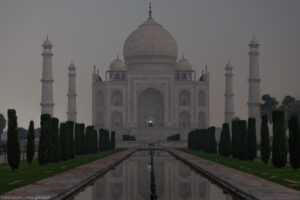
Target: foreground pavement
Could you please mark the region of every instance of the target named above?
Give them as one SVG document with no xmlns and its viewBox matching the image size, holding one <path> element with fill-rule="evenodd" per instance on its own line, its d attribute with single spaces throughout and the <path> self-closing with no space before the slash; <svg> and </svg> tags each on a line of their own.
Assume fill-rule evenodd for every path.
<svg viewBox="0 0 300 200">
<path fill-rule="evenodd" d="M 55 200 L 64 199 L 70 197 L 73 193 L 80 190 L 80 189 L 108 171 L 127 158 L 137 150 L 135 149 L 128 149 L 100 159 L 87 164 L 85 164 L 70 170 L 54 176 L 49 178 L 44 179 L 39 181 L 34 184 L 28 185 L 11 191 L 6 193 L 0 197 L 1 200 L 7 200 L 12 199 L 16 200 L 31 199 L 44 199 L 42 200 L 55 199 Z"/>
<path fill-rule="evenodd" d="M 200 157 L 189 154 L 179 150 L 173 149 L 168 149 L 169 153 L 170 153 L 197 171 L 198 171 L 213 182 L 215 184 L 219 186 L 226 192 L 235 194 L 237 197 L 248 199 L 271 200 L 300 200 L 300 192 L 272 182 L 263 179 L 247 173 L 236 170 L 214 162 L 204 159 Z"/>
</svg>

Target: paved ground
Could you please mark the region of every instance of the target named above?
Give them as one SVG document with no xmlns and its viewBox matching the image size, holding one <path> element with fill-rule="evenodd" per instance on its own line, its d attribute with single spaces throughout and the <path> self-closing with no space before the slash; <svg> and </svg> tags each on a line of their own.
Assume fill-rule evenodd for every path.
<svg viewBox="0 0 300 200">
<path fill-rule="evenodd" d="M 56 199 L 54 200 L 60 199 L 75 191 L 95 178 L 104 173 L 126 158 L 133 153 L 136 149 L 128 149 L 92 162 L 78 167 L 73 169 L 49 178 L 45 179 L 39 181 L 34 184 L 22 187 L 9 192 L 4 194 L 5 195 L 0 196 L 0 200 L 9 199 L 13 199 L 17 200 L 22 199 Z"/>
<path fill-rule="evenodd" d="M 219 164 L 181 151 L 173 149 L 169 149 L 170 153 L 174 154 L 180 159 L 181 159 L 191 166 L 195 167 L 204 173 L 208 176 L 212 176 L 221 183 L 236 191 L 242 190 L 240 192 L 247 195 L 254 197 L 253 199 L 270 200 L 300 200 L 300 192 L 283 186 L 275 183 L 270 182 L 261 178 L 245 173 Z"/>
</svg>

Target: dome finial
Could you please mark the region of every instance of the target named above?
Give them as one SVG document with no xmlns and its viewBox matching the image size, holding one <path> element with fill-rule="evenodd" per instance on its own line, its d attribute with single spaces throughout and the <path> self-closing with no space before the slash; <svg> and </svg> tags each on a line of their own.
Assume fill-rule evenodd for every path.
<svg viewBox="0 0 300 200">
<path fill-rule="evenodd" d="M 152 6 L 150 1 L 149 5 L 149 9 L 148 14 L 149 12 L 149 18 L 153 17 L 152 16 Z"/>
</svg>

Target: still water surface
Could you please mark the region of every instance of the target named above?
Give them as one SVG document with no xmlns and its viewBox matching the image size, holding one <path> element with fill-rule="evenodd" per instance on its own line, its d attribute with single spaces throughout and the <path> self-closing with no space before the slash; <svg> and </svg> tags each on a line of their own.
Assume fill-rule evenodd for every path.
<svg viewBox="0 0 300 200">
<path fill-rule="evenodd" d="M 98 179 L 92 184 L 79 193 L 73 198 L 77 200 L 150 200 L 150 151 L 138 151 L 120 164 L 114 169 L 108 172 L 102 177 Z M 156 184 L 156 188 L 158 200 L 232 200 L 231 196 L 227 194 L 224 194 L 222 189 L 208 181 L 208 180 L 192 170 L 192 169 L 180 161 L 176 159 L 166 151 L 155 151 L 154 156 L 154 165 Z"/>
</svg>

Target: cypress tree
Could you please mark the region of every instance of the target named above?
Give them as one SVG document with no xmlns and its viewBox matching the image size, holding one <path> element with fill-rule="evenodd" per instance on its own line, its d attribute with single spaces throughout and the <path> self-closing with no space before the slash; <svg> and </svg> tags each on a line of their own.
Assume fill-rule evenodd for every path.
<svg viewBox="0 0 300 200">
<path fill-rule="evenodd" d="M 72 121 L 67 121 L 67 133 L 69 141 L 69 158 L 71 159 L 75 158 L 75 149 L 74 134 L 74 122 Z"/>
<path fill-rule="evenodd" d="M 98 135 L 97 130 L 94 129 L 94 128 L 93 126 L 94 131 L 94 140 L 93 140 L 95 148 L 95 153 L 99 152 L 98 151 Z"/>
<path fill-rule="evenodd" d="M 288 122 L 289 134 L 289 156 L 290 164 L 292 167 L 292 168 L 296 170 L 297 169 L 300 167 L 300 136 L 299 123 L 299 119 L 297 114 L 292 114 L 291 117 Z"/>
<path fill-rule="evenodd" d="M 60 145 L 61 143 L 60 148 L 60 159 L 64 161 L 69 159 L 69 153 L 70 147 L 68 146 L 70 146 L 68 137 L 67 132 L 67 124 L 65 123 L 61 123 L 60 126 Z"/>
<path fill-rule="evenodd" d="M 90 152 L 90 143 L 89 145 L 90 139 L 90 131 L 88 130 L 90 130 L 89 126 L 87 127 L 86 127 L 85 142 L 85 154 L 89 154 Z"/>
<path fill-rule="evenodd" d="M 238 159 L 244 161 L 248 159 L 247 148 L 247 124 L 246 120 L 240 120 L 239 123 L 239 130 L 238 134 L 239 144 L 238 143 L 239 149 L 239 153 L 238 157 L 239 155 Z"/>
<path fill-rule="evenodd" d="M 232 148 L 231 146 L 232 153 L 232 157 L 234 158 L 238 158 L 239 156 L 239 137 L 238 139 L 239 131 L 239 121 L 240 120 L 236 119 L 232 121 Z"/>
<path fill-rule="evenodd" d="M 256 125 L 255 118 L 249 118 L 248 121 L 248 133 L 247 138 L 248 136 L 247 143 L 247 148 L 248 158 L 251 162 L 252 161 L 256 158 L 257 154 L 257 150 L 256 133 Z"/>
<path fill-rule="evenodd" d="M 27 140 L 26 155 L 27 161 L 30 165 L 31 164 L 33 159 L 34 159 L 35 148 L 34 137 L 34 122 L 32 121 L 30 121 L 29 127 L 28 129 Z"/>
<path fill-rule="evenodd" d="M 215 127 L 210 127 L 208 130 L 208 139 L 209 147 L 208 152 L 211 153 L 215 153 L 213 154 L 217 153 L 217 147 L 215 135 Z"/>
<path fill-rule="evenodd" d="M 230 129 L 228 124 L 226 123 L 224 123 L 222 127 L 222 130 L 220 138 L 219 150 L 219 154 L 223 156 L 227 157 L 231 155 L 231 144 Z"/>
<path fill-rule="evenodd" d="M 59 140 L 59 127 L 58 129 L 59 124 L 59 120 L 56 118 L 51 118 L 50 139 L 50 156 L 49 161 L 52 162 L 59 162 L 60 159 L 58 158 L 60 157 L 59 152 L 60 141 Z"/>
<path fill-rule="evenodd" d="M 203 129 L 203 134 L 204 140 L 203 138 L 204 144 L 204 152 L 209 153 L 209 147 L 210 149 L 209 145 L 210 147 L 209 138 L 209 134 L 208 129 Z"/>
<path fill-rule="evenodd" d="M 115 131 L 112 131 L 111 134 L 110 147 L 110 149 L 115 149 L 115 145 L 116 141 L 115 140 Z"/>
<path fill-rule="evenodd" d="M 80 142 L 80 151 L 81 153 L 79 154 L 85 154 L 85 124 L 82 123 L 80 127 L 80 139 L 81 137 Z"/>
<path fill-rule="evenodd" d="M 7 140 L 7 156 L 8 162 L 12 170 L 13 173 L 15 169 L 18 169 L 20 162 L 20 148 L 18 139 L 18 135 L 17 120 L 16 112 L 14 109 L 10 109 L 7 111 L 8 117 L 8 121 Z"/>
<path fill-rule="evenodd" d="M 100 151 L 105 151 L 105 145 L 104 142 L 105 144 L 105 139 L 104 134 L 105 136 L 105 130 L 101 128 L 99 131 L 99 147 Z"/>
<path fill-rule="evenodd" d="M 194 148 L 197 150 L 201 151 L 205 151 L 205 130 L 203 129 L 197 129 L 194 134 L 195 135 L 194 138 L 195 136 L 194 142 L 196 147 Z"/>
<path fill-rule="evenodd" d="M 268 122 L 268 118 L 266 114 L 262 116 L 261 129 L 261 158 L 264 163 L 267 164 L 269 159 L 270 159 L 270 148 L 269 133 Z"/>
<path fill-rule="evenodd" d="M 280 168 L 284 167 L 286 165 L 287 161 L 287 146 L 286 139 L 285 126 L 285 122 L 284 111 L 282 110 L 274 110 L 272 111 L 273 129 L 273 135 L 272 154 L 272 162 L 275 167 Z"/>
<path fill-rule="evenodd" d="M 75 151 L 76 155 L 80 155 L 81 151 L 80 147 L 81 148 L 80 144 L 81 134 L 80 136 L 81 132 L 80 134 L 81 128 L 81 124 L 76 123 L 75 126 Z"/>
<path fill-rule="evenodd" d="M 44 165 L 48 164 L 50 156 L 51 145 L 50 140 L 50 132 L 51 116 L 48 114 L 42 114 L 41 116 L 41 120 L 40 124 L 41 128 L 40 133 L 39 147 L 38 152 L 38 160 L 40 165 Z"/>
</svg>

